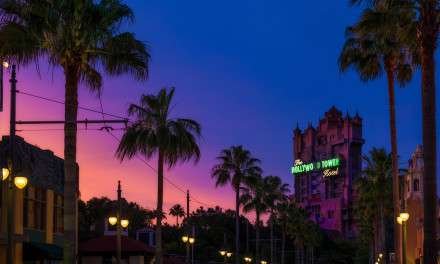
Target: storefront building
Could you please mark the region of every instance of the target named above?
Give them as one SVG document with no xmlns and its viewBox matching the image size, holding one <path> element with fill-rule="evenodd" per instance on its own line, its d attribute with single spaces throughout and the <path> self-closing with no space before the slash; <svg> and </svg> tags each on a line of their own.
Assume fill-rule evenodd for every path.
<svg viewBox="0 0 440 264">
<path fill-rule="evenodd" d="M 43 150 L 26 142 L 21 137 L 16 137 L 15 151 L 16 153 L 17 173 L 28 178 L 28 185 L 22 190 L 13 187 L 15 201 L 13 207 L 15 256 L 13 258 L 15 263 L 57 263 L 61 261 L 62 257 L 63 235 L 63 193 L 64 175 L 63 160 L 55 155 L 50 150 Z M 7 192 L 7 188 L 6 184 L 2 184 L 1 189 L 0 212 L 1 212 L 0 235 L 0 263 L 6 263 L 7 241 L 7 206 L 6 202 Z M 8 137 L 3 137 L 0 143 L 0 159 L 6 159 L 8 146 Z"/>
<path fill-rule="evenodd" d="M 356 233 L 355 223 L 353 213 L 353 203 L 355 196 L 353 189 L 354 181 L 361 175 L 362 157 L 362 148 L 364 141 L 362 134 L 362 119 L 357 113 L 353 118 L 347 113 L 344 117 L 338 109 L 332 107 L 325 114 L 316 127 L 309 123 L 308 127 L 302 131 L 298 125 L 293 133 L 293 151 L 294 163 L 291 169 L 294 179 L 295 199 L 298 204 L 309 212 L 312 220 L 319 224 L 324 229 L 338 231 L 344 238 L 352 238 Z"/>
</svg>

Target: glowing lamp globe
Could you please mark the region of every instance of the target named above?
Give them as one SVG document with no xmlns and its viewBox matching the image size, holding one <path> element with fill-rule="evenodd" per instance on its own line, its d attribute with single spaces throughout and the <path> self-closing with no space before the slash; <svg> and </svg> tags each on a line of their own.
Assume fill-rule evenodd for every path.
<svg viewBox="0 0 440 264">
<path fill-rule="evenodd" d="M 221 256 L 225 256 L 227 252 L 224 250 L 220 250 L 219 252 Z"/>
<path fill-rule="evenodd" d="M 3 63 L 2 64 L 4 68 L 8 68 L 9 67 L 9 63 L 7 61 L 3 61 Z"/>
<path fill-rule="evenodd" d="M 188 236 L 183 236 L 182 239 L 183 242 L 186 243 L 188 242 L 189 238 Z"/>
<path fill-rule="evenodd" d="M 121 225 L 123 228 L 127 228 L 129 224 L 129 220 L 125 219 L 122 219 L 121 221 Z"/>
<path fill-rule="evenodd" d="M 228 252 L 226 253 L 227 257 L 231 257 L 232 256 L 232 252 Z"/>
<path fill-rule="evenodd" d="M 191 237 L 189 239 L 189 243 L 192 244 L 195 242 L 195 238 Z"/>
<path fill-rule="evenodd" d="M 379 258 L 382 258 L 383 256 L 383 254 L 381 252 L 379 255 Z"/>
<path fill-rule="evenodd" d="M 110 224 L 111 225 L 113 226 L 116 225 L 117 221 L 117 217 L 110 217 L 109 216 L 108 221 Z"/>
<path fill-rule="evenodd" d="M 410 216 L 409 213 L 403 212 L 405 213 L 400 213 L 400 217 L 404 223 L 405 222 L 409 219 Z"/>
<path fill-rule="evenodd" d="M 396 218 L 397 222 L 400 224 L 404 223 L 403 222 L 402 218 L 400 216 Z"/>
<path fill-rule="evenodd" d="M 19 176 L 14 178 L 14 182 L 15 186 L 19 189 L 21 189 L 25 188 L 28 182 L 28 179 L 27 178 L 22 176 Z"/>
<path fill-rule="evenodd" d="M 9 175 L 10 174 L 9 169 L 5 168 L 2 168 L 2 179 L 3 181 L 7 179 Z"/>
</svg>

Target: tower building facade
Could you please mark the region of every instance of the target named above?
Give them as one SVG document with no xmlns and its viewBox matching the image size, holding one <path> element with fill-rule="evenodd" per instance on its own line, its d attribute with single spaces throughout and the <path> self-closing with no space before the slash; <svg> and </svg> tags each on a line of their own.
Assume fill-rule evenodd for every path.
<svg viewBox="0 0 440 264">
<path fill-rule="evenodd" d="M 353 213 L 353 201 L 355 197 L 353 183 L 361 175 L 362 157 L 362 147 L 364 143 L 362 132 L 362 118 L 357 114 L 352 118 L 348 113 L 344 116 L 338 109 L 332 107 L 325 114 L 316 127 L 309 123 L 308 127 L 302 131 L 298 126 L 293 133 L 293 151 L 294 163 L 291 169 L 294 179 L 295 199 L 298 204 L 309 212 L 312 220 L 319 224 L 321 228 L 339 232 L 343 237 L 350 238 L 354 236 L 356 232 Z"/>
</svg>

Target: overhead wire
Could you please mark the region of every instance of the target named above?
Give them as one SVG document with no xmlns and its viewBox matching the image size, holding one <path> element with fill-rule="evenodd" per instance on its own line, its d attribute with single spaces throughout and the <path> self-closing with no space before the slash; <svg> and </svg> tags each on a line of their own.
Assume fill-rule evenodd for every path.
<svg viewBox="0 0 440 264">
<path fill-rule="evenodd" d="M 78 109 L 102 115 L 103 121 L 106 115 L 107 116 L 126 120 L 131 123 L 134 122 L 128 118 L 128 117 L 106 112 L 104 110 L 102 101 L 100 93 L 98 96 L 100 107 L 100 111 L 92 108 L 82 106 L 78 106 Z M 55 99 L 34 94 L 20 89 L 17 93 L 19 93 L 31 97 L 49 102 L 65 105 L 65 102 Z M 112 131 L 119 130 L 123 130 L 126 128 L 114 128 L 108 126 L 104 123 L 103 127 L 97 129 L 89 128 L 77 129 L 83 131 L 89 130 L 96 131 L 106 131 L 114 139 L 119 143 L 120 139 L 112 133 Z M 186 195 L 186 190 L 182 187 L 175 183 L 167 177 L 164 176 L 164 180 L 173 187 L 179 191 Z M 51 131 L 64 131 L 64 129 L 58 129 L 55 128 L 51 129 L 23 129 L 18 131 L 28 132 Z M 190 194 L 190 199 L 194 202 L 201 205 L 209 207 L 215 207 L 215 205 L 204 202 L 198 199 Z M 146 165 L 155 172 L 157 173 L 157 170 L 144 159 L 138 155 L 135 155 L 137 159 Z"/>
</svg>

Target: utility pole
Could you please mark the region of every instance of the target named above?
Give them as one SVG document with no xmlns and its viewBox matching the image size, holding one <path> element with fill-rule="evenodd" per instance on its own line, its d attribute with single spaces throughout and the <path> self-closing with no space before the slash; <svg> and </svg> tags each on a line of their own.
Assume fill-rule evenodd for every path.
<svg viewBox="0 0 440 264">
<path fill-rule="evenodd" d="M 186 213 L 187 221 L 186 226 L 187 224 L 186 231 L 186 232 L 190 231 L 188 229 L 189 225 L 188 222 L 190 215 L 189 207 L 190 205 L 190 197 L 189 190 L 187 190 L 186 197 Z M 186 259 L 185 263 L 188 264 L 190 263 L 190 244 L 188 243 L 186 243 Z"/>
<path fill-rule="evenodd" d="M 191 263 L 194 264 L 194 244 L 195 243 L 191 244 L 191 251 L 192 251 L 191 253 L 192 259 Z M 192 229 L 192 237 L 195 238 L 195 228 L 193 224 Z"/>
<path fill-rule="evenodd" d="M 121 195 L 122 191 L 121 190 L 121 186 L 120 181 L 118 181 L 117 198 L 117 226 L 116 234 L 117 246 L 117 264 L 121 264 L 121 209 L 122 211 L 121 204 Z"/>
<path fill-rule="evenodd" d="M 7 239 L 8 243 L 7 252 L 7 264 L 13 264 L 14 260 L 15 247 L 14 234 L 15 236 L 14 223 L 14 209 L 15 201 L 13 183 L 13 179 L 16 173 L 14 163 L 14 147 L 15 143 L 16 123 L 16 82 L 17 84 L 16 75 L 16 65 L 12 65 L 12 70 L 10 82 L 11 86 L 10 111 L 10 129 L 9 148 L 10 156 L 9 160 L 10 174 L 8 178 L 7 203 L 7 213 L 8 211 L 7 220 Z"/>
</svg>

